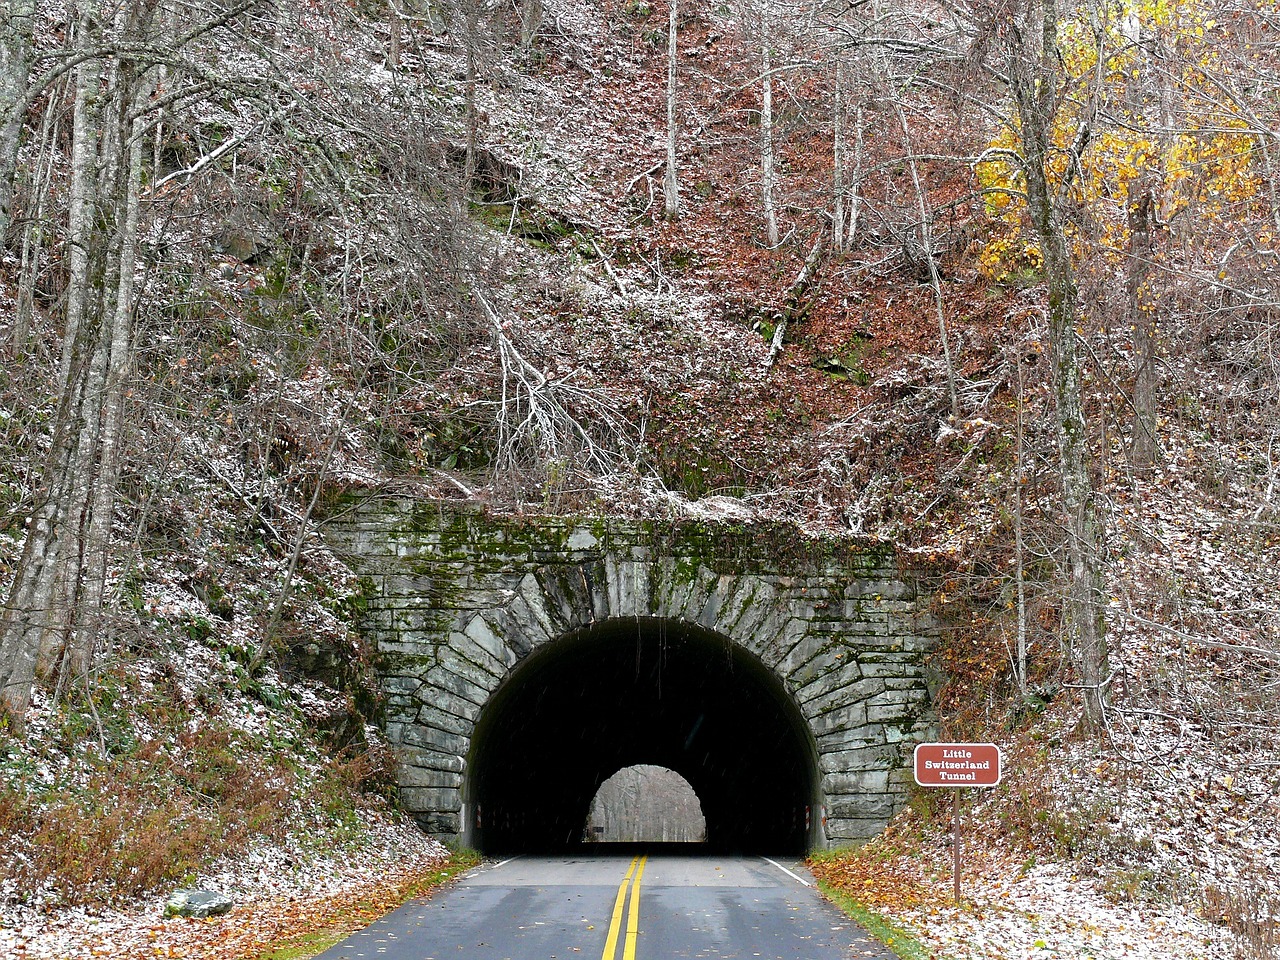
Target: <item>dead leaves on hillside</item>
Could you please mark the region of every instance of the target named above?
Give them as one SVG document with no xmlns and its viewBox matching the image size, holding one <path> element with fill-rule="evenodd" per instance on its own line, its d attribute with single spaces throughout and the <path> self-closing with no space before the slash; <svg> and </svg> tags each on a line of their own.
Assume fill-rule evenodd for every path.
<svg viewBox="0 0 1280 960">
<path fill-rule="evenodd" d="M 62 956 L 111 957 L 120 960 L 154 960 L 158 958 L 185 958 L 189 960 L 258 960 L 286 947 L 314 946 L 317 950 L 366 926 L 413 897 L 425 897 L 467 867 L 468 863 L 430 861 L 419 863 L 395 873 L 376 874 L 367 881 L 336 893 L 237 905 L 228 915 L 204 919 L 155 917 L 152 922 L 128 924 L 121 932 L 104 932 L 96 944 Z M 20 944 L 16 948 L 15 960 L 38 955 Z"/>
<path fill-rule="evenodd" d="M 924 907 L 938 900 L 940 895 L 907 870 L 908 858 L 894 855 L 881 844 L 874 842 L 849 853 L 810 861 L 808 865 L 818 879 L 845 893 L 858 902 L 876 911 L 894 915 Z"/>
</svg>

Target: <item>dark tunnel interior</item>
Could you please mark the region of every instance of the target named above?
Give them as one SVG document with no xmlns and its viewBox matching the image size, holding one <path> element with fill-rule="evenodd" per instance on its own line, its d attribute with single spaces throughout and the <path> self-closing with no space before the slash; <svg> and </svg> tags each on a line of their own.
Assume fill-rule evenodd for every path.
<svg viewBox="0 0 1280 960">
<path fill-rule="evenodd" d="M 707 849 L 719 852 L 802 854 L 813 845 L 817 787 L 816 752 L 800 712 L 775 676 L 757 658 L 718 635 L 687 624 L 657 619 L 610 620 L 569 634 L 529 654 L 486 704 L 473 734 L 466 789 L 468 842 L 486 854 L 558 852 L 580 844 L 591 801 L 601 784 L 622 767 L 651 763 L 676 771 L 690 783 L 700 800 L 707 825 Z"/>
</svg>

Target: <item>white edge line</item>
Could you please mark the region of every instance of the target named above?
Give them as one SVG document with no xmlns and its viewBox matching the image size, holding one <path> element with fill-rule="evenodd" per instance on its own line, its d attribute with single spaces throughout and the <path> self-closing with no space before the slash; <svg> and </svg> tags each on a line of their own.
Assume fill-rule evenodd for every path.
<svg viewBox="0 0 1280 960">
<path fill-rule="evenodd" d="M 519 858 L 519 856 L 515 856 L 503 860 L 493 865 L 490 869 L 495 870 Z"/>
<path fill-rule="evenodd" d="M 760 857 L 765 861 L 795 880 L 807 887 L 812 886 L 811 883 L 789 869 L 769 858 L 765 857 Z"/>
</svg>

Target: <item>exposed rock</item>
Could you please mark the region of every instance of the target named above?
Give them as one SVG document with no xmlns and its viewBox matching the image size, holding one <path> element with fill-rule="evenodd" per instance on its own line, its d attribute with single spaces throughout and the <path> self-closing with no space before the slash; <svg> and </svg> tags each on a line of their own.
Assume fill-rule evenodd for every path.
<svg viewBox="0 0 1280 960">
<path fill-rule="evenodd" d="M 177 916 L 204 918 L 228 913 L 236 902 L 228 895 L 215 891 L 188 889 L 175 891 L 166 902 L 165 915 L 170 917 Z"/>
</svg>

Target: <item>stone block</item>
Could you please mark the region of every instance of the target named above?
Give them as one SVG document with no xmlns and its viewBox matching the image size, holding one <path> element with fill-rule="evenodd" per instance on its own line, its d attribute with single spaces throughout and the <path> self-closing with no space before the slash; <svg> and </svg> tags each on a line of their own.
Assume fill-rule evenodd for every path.
<svg viewBox="0 0 1280 960">
<path fill-rule="evenodd" d="M 910 722 L 914 719 L 906 704 L 900 703 L 869 704 L 866 714 L 868 723 L 873 724 L 880 724 L 897 725 Z"/>
<path fill-rule="evenodd" d="M 720 608 L 718 622 L 715 629 L 725 635 L 736 639 L 742 636 L 740 625 L 753 604 L 766 605 L 771 601 L 761 580 L 751 577 L 742 576 L 734 578 L 733 583 Z M 761 595 L 757 601 L 757 594 Z"/>
<path fill-rule="evenodd" d="M 858 665 L 864 677 L 922 677 L 924 669 L 917 654 L 888 652 L 876 653 L 863 652 L 859 654 Z"/>
<path fill-rule="evenodd" d="M 866 769 L 854 771 L 848 771 L 828 774 L 823 777 L 823 788 L 829 797 L 843 794 L 883 794 L 889 791 L 890 771 L 886 769 Z"/>
<path fill-rule="evenodd" d="M 569 550 L 593 550 L 599 546 L 599 541 L 595 534 L 588 530 L 582 529 L 578 529 L 571 532 L 565 544 Z"/>
<path fill-rule="evenodd" d="M 820 751 L 837 743 L 843 744 L 855 739 L 866 739 L 866 708 L 864 704 L 853 704 L 818 715 L 810 717 L 810 726 Z M 855 731 L 854 735 L 848 732 Z"/>
<path fill-rule="evenodd" d="M 829 818 L 838 818 L 868 820 L 879 820 L 882 825 L 888 821 L 901 805 L 901 799 L 898 793 L 883 792 L 852 795 L 844 795 L 828 794 L 827 810 Z"/>
<path fill-rule="evenodd" d="M 462 632 L 463 636 L 487 655 L 492 663 L 504 674 L 517 662 L 517 656 L 493 630 L 480 614 L 472 617 Z M 454 638 L 451 634 L 450 645 L 454 647 Z"/>
<path fill-rule="evenodd" d="M 462 786 L 462 777 L 460 773 L 421 766 L 410 763 L 402 763 L 397 770 L 397 780 L 401 789 L 414 788 L 445 788 L 459 791 Z"/>
<path fill-rule="evenodd" d="M 397 695 L 411 697 L 415 695 L 423 685 L 423 681 L 420 677 L 412 676 L 392 675 L 382 677 L 382 689 L 389 696 Z"/>
<path fill-rule="evenodd" d="M 780 632 L 770 641 L 766 638 L 762 638 L 767 644 L 760 652 L 761 659 L 780 676 L 785 676 L 791 664 L 803 657 L 806 651 L 802 646 L 807 639 L 809 624 L 805 618 L 796 616 L 792 610 L 790 617 L 784 622 Z"/>
<path fill-rule="evenodd" d="M 418 715 L 426 718 L 431 710 L 456 718 L 468 735 L 481 709 L 477 704 L 453 694 L 449 691 L 438 687 L 431 687 L 423 691 L 422 699 L 419 703 Z M 442 729 L 452 729 L 452 727 L 445 727 Z"/>
<path fill-rule="evenodd" d="M 853 678 L 842 684 L 840 682 L 843 678 L 839 676 L 832 678 L 831 682 L 817 682 L 795 693 L 805 715 L 817 715 L 867 702 L 884 690 L 884 681 L 877 678 L 857 678 L 855 674 L 849 674 Z"/>
<path fill-rule="evenodd" d="M 814 683 L 826 682 L 832 685 L 849 682 L 861 676 L 858 664 L 856 649 L 840 640 L 828 638 L 819 646 L 812 642 L 818 639 L 811 634 L 806 639 L 806 643 L 797 647 L 797 653 L 805 657 L 785 674 L 786 680 L 798 691 Z"/>
<path fill-rule="evenodd" d="M 770 598 L 769 602 L 757 602 L 750 607 L 747 613 L 734 628 L 733 639 L 762 659 L 767 659 L 766 655 L 772 648 L 777 637 L 783 633 L 789 618 L 789 614 L 781 598 L 775 595 Z"/>
<path fill-rule="evenodd" d="M 705 600 L 699 609 L 693 613 L 692 620 L 711 630 L 717 630 L 719 626 L 721 613 L 724 603 L 736 584 L 736 577 L 725 574 L 718 574 L 709 588 Z"/>
<path fill-rule="evenodd" d="M 401 801 L 405 809 L 412 814 L 436 814 L 452 812 L 460 812 L 462 808 L 460 790 L 450 787 L 425 787 L 403 786 L 399 792 Z"/>
<path fill-rule="evenodd" d="M 832 817 L 828 816 L 826 831 L 830 846 L 859 845 L 876 836 L 883 830 L 887 822 L 887 818 L 864 818 Z"/>
<path fill-rule="evenodd" d="M 851 746 L 845 749 L 823 753 L 819 759 L 819 767 L 822 773 L 833 775 L 871 770 L 894 770 L 902 764 L 902 750 L 897 746 L 878 741 L 864 741 L 862 745 Z"/>
<path fill-rule="evenodd" d="M 707 566 L 700 565 L 697 569 L 692 586 L 679 607 L 674 610 L 677 619 L 690 623 L 700 623 L 700 617 L 704 609 L 710 604 L 719 604 L 715 596 L 721 575 Z"/>
<path fill-rule="evenodd" d="M 478 708 L 484 705 L 497 682 L 460 661 L 452 659 L 447 667 L 442 663 L 438 663 L 428 668 L 425 674 L 428 685 L 438 690 L 443 690 L 471 703 Z M 429 694 L 424 690 L 419 693 L 420 699 L 426 700 Z M 479 675 L 481 679 L 473 679 L 468 673 Z"/>
<path fill-rule="evenodd" d="M 426 749 L 464 758 L 471 747 L 468 735 L 469 726 L 459 719 L 429 706 L 423 706 L 419 711 L 416 723 L 401 725 L 404 731 L 400 741 L 407 748 Z M 464 728 L 461 732 L 456 727 Z"/>
<path fill-rule="evenodd" d="M 461 830 L 461 818 L 458 812 L 444 812 L 425 811 L 413 815 L 413 819 L 417 822 L 423 831 L 438 838 L 444 842 L 450 842 L 460 838 Z"/>
</svg>

